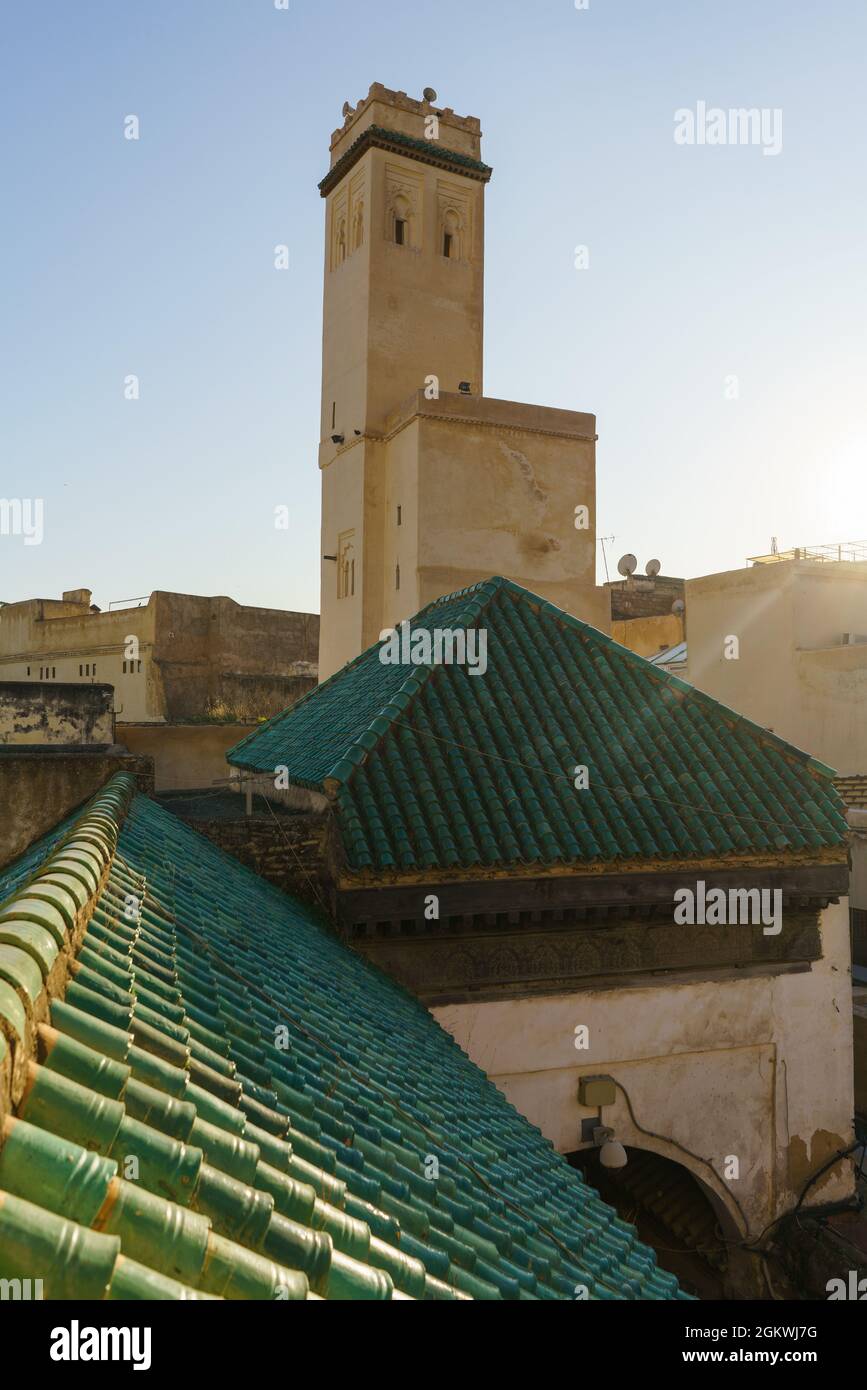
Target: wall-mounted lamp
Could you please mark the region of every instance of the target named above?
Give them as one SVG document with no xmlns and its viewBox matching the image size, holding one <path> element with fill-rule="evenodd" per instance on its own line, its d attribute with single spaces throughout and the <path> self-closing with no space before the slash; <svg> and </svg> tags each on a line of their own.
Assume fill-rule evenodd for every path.
<svg viewBox="0 0 867 1390">
<path fill-rule="evenodd" d="M 597 1116 L 581 1120 L 581 1141 L 594 1143 L 600 1150 L 599 1157 L 601 1165 L 607 1169 L 619 1169 L 626 1166 L 628 1158 L 625 1148 L 616 1138 L 613 1128 L 602 1124 L 602 1108 L 613 1104 L 616 1100 L 617 1084 L 610 1075 L 590 1075 L 579 1078 L 578 1095 L 579 1105 L 597 1109 Z"/>
<path fill-rule="evenodd" d="M 343 434 L 332 434 L 331 439 L 332 443 L 339 445 L 344 443 L 344 438 L 345 438 Z"/>
</svg>

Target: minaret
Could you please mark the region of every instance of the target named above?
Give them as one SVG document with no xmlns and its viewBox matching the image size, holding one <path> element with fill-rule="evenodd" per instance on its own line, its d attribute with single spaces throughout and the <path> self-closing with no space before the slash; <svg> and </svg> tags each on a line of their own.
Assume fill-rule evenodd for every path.
<svg viewBox="0 0 867 1390">
<path fill-rule="evenodd" d="M 377 638 L 383 623 L 384 442 L 388 417 L 409 397 L 423 389 L 434 392 L 482 391 L 484 187 L 492 171 L 480 161 L 480 121 L 440 108 L 430 88 L 419 101 L 375 84 L 354 110 L 346 104 L 344 125 L 331 136 L 331 168 L 319 187 L 326 202 L 320 465 L 322 472 L 322 554 L 337 557 L 322 560 L 322 644 L 319 667 L 323 677 Z"/>
<path fill-rule="evenodd" d="M 321 443 L 322 501 L 320 679 L 324 679 L 376 641 L 382 631 L 411 616 L 433 599 L 500 573 L 597 627 L 610 628 L 609 593 L 595 587 L 595 417 L 587 413 L 487 398 L 482 393 L 484 190 L 492 170 L 480 160 L 480 122 L 439 107 L 430 88 L 419 101 L 376 84 L 356 109 L 344 108 L 345 123 L 331 138 L 331 168 L 319 187 L 326 203 Z"/>
</svg>

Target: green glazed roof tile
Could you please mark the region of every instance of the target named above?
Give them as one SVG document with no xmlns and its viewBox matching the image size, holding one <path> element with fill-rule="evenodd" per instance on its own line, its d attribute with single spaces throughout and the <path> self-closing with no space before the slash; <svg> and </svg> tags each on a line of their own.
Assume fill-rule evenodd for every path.
<svg viewBox="0 0 867 1390">
<path fill-rule="evenodd" d="M 837 849 L 845 842 L 846 823 L 830 769 L 592 628 L 504 578 L 495 578 L 432 603 L 408 623 L 411 635 L 476 627 L 487 636 L 487 670 L 473 675 L 465 665 L 439 663 L 423 666 L 384 662 L 385 644 L 377 643 L 297 703 L 237 743 L 226 756 L 238 768 L 270 774 L 285 766 L 291 782 L 332 795 L 349 871 L 416 872 L 495 866 L 551 866 L 631 860 L 706 859 Z M 575 787 L 576 768 L 587 767 L 588 786 Z"/>
<path fill-rule="evenodd" d="M 0 1278 L 41 1277 L 48 1298 L 437 1299 L 569 1298 L 580 1281 L 596 1299 L 682 1298 L 674 1277 L 656 1268 L 654 1255 L 486 1078 L 416 1000 L 344 946 L 312 910 L 287 897 L 142 795 L 119 773 L 88 806 L 0 875 L 5 930 L 13 931 L 14 906 L 52 875 L 85 824 L 108 821 L 106 879 L 89 920 L 65 999 L 50 1004 L 50 1022 L 38 1023 L 22 1096 L 0 1133 Z M 7 1046 L 29 1047 L 22 995 L 41 989 L 43 975 L 32 953 L 0 943 L 15 955 L 0 986 Z M 31 948 L 57 948 L 53 936 L 33 922 Z M 132 924 L 116 910 L 131 891 L 141 906 Z M 439 1180 L 427 1176 L 432 1154 L 440 1164 Z"/>
</svg>

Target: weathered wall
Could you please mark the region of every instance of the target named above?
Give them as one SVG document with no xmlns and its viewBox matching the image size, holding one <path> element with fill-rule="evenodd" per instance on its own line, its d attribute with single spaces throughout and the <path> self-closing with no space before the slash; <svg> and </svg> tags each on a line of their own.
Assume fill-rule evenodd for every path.
<svg viewBox="0 0 867 1390">
<path fill-rule="evenodd" d="M 855 1112 L 867 1122 L 867 995 L 862 995 L 855 1004 L 853 1016 L 853 1028 L 855 1095 Z"/>
<path fill-rule="evenodd" d="M 114 743 L 113 686 L 107 685 L 24 681 L 20 682 L 0 682 L 0 744 L 71 745 L 94 745 L 109 746 Z"/>
<path fill-rule="evenodd" d="M 853 908 L 867 910 L 867 810 L 849 808 L 847 816 L 851 830 L 850 852 L 851 856 L 850 903 Z"/>
<path fill-rule="evenodd" d="M 421 603 L 497 574 L 504 575 L 601 630 L 609 631 L 608 595 L 595 585 L 596 524 L 595 449 L 595 417 L 588 414 L 456 394 L 428 402 L 421 395 L 416 407 L 422 414 L 419 443 L 419 521 L 418 544 Z M 575 528 L 576 506 L 588 507 L 589 525 L 585 530 Z"/>
<path fill-rule="evenodd" d="M 148 793 L 153 791 L 153 768 L 149 759 L 120 752 L 7 746 L 0 750 L 0 866 L 11 861 L 101 787 L 110 776 L 119 771 L 128 771 L 136 776 L 139 789 Z"/>
<path fill-rule="evenodd" d="M 430 401 L 418 390 L 389 417 L 385 441 L 366 439 L 350 443 L 323 467 L 322 555 L 337 554 L 340 536 L 352 530 L 356 572 L 355 595 L 338 599 L 335 561 L 322 560 L 322 642 L 319 679 L 325 679 L 389 628 L 436 598 L 500 573 L 604 631 L 610 628 L 608 593 L 595 585 L 595 417 L 586 414 L 447 392 Z M 589 528 L 575 529 L 575 508 L 588 507 Z"/>
<path fill-rule="evenodd" d="M 319 615 L 245 606 L 223 596 L 212 598 L 156 591 L 150 598 L 155 610 L 156 637 L 152 659 L 159 674 L 166 720 L 174 723 L 212 713 L 234 715 L 236 719 L 267 717 L 278 712 L 315 683 L 319 633 Z"/>
<path fill-rule="evenodd" d="M 636 574 L 627 579 L 611 581 L 606 585 L 610 595 L 612 622 L 657 616 L 670 618 L 672 605 L 678 599 L 684 600 L 685 581 L 680 578 L 658 575 L 652 578 Z"/>
<path fill-rule="evenodd" d="M 40 666 L 47 663 L 57 673 L 50 681 L 38 682 L 41 690 L 58 681 L 84 685 L 97 681 L 115 687 L 115 710 L 126 719 L 157 719 L 163 717 L 161 695 L 150 660 L 154 633 L 154 612 L 151 604 L 103 612 L 92 612 L 89 603 L 37 599 L 0 607 L 0 675 L 15 680 L 28 680 L 37 684 Z M 137 637 L 142 670 L 125 658 L 126 642 L 131 635 Z"/>
<path fill-rule="evenodd" d="M 639 617 L 625 620 L 613 620 L 611 626 L 611 634 L 615 640 L 640 656 L 649 657 L 664 649 L 678 644 L 684 640 L 684 623 L 681 617 L 670 614 L 666 616 Z"/>
<path fill-rule="evenodd" d="M 724 971 L 712 980 L 583 991 L 540 998 L 435 1008 L 435 1016 L 503 1092 L 563 1153 L 578 1149 L 581 1120 L 593 1113 L 577 1105 L 577 1083 L 581 1074 L 610 1073 L 628 1089 L 638 1124 L 666 1137 L 665 1142 L 647 1137 L 633 1123 L 622 1095 L 603 1115 L 624 1144 L 647 1148 L 683 1164 L 713 1191 L 734 1222 L 754 1235 L 793 1201 L 812 1172 L 850 1139 L 853 1108 L 852 996 L 849 963 L 848 905 L 845 899 L 822 913 L 823 958 L 808 970 L 752 975 Z M 836 1201 L 851 1192 L 849 1170 L 818 1182 L 806 1202 Z M 740 1177 L 727 1183 L 721 1175 L 728 1155 L 739 1159 Z M 576 1026 L 589 1028 L 589 1050 L 575 1050 Z M 691 1149 L 703 1162 L 688 1157 Z"/>
<path fill-rule="evenodd" d="M 55 674 L 51 681 L 39 682 L 40 689 L 56 681 L 89 684 L 96 679 L 114 685 L 116 716 L 125 723 L 171 721 L 227 714 L 239 719 L 269 717 L 293 702 L 316 682 L 319 627 L 318 615 L 244 606 L 226 597 L 208 597 L 155 591 L 145 605 L 106 612 L 91 611 L 89 603 L 33 600 L 0 608 L 0 677 L 37 682 L 40 668 L 47 661 Z M 137 655 L 133 661 L 130 638 L 135 638 Z"/>
<path fill-rule="evenodd" d="M 255 813 L 248 817 L 239 812 L 232 818 L 216 817 L 206 804 L 195 803 L 190 809 L 169 797 L 163 802 L 167 808 L 216 845 L 283 891 L 321 908 L 329 898 L 326 867 L 327 849 L 327 820 L 321 816 L 288 813 L 277 809 L 273 815 L 262 809 L 257 797 Z"/>
<path fill-rule="evenodd" d="M 782 561 L 687 581 L 689 681 L 725 704 L 805 750 L 843 774 L 867 771 L 867 644 L 841 646 L 843 632 L 863 632 L 867 626 L 867 564 Z M 724 642 L 730 635 L 739 638 L 739 658 L 727 659 Z"/>
<path fill-rule="evenodd" d="M 260 725 L 256 723 L 169 725 L 127 725 L 118 723 L 117 738 L 130 752 L 151 758 L 154 766 L 155 788 L 158 792 L 166 790 L 208 788 L 227 779 L 231 771 L 226 761 L 227 750 Z"/>
</svg>

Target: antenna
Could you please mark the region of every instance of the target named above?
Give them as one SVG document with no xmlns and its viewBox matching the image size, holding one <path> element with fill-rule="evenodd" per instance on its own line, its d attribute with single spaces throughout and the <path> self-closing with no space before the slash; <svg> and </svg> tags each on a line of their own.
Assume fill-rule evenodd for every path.
<svg viewBox="0 0 867 1390">
<path fill-rule="evenodd" d="M 429 103 L 434 103 L 437 99 L 437 91 L 431 87 L 424 87 L 423 94 L 424 100 Z"/>
<path fill-rule="evenodd" d="M 606 579 L 606 583 L 610 583 L 607 561 L 607 556 L 605 548 L 606 542 L 613 542 L 616 536 L 612 535 L 605 537 L 601 537 L 599 538 L 602 549 Z"/>
<path fill-rule="evenodd" d="M 653 578 L 659 574 L 661 567 L 661 562 L 655 558 L 648 561 L 645 568 L 645 572 L 648 577 Z"/>
<path fill-rule="evenodd" d="M 637 560 L 636 556 L 630 553 L 625 553 L 619 560 L 617 566 L 618 572 L 625 577 L 630 577 L 634 572 L 637 566 Z"/>
</svg>

